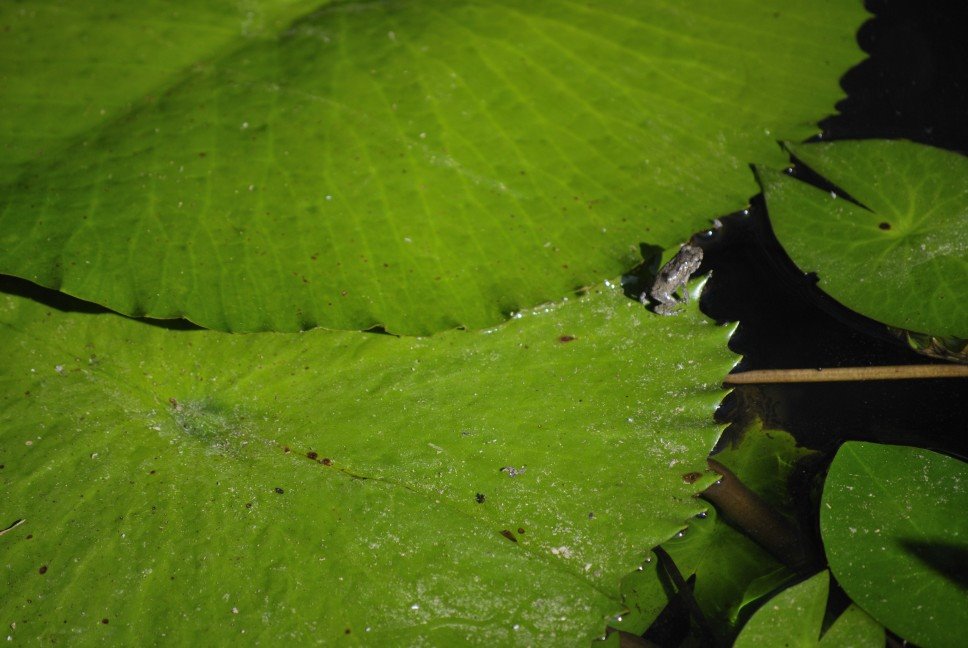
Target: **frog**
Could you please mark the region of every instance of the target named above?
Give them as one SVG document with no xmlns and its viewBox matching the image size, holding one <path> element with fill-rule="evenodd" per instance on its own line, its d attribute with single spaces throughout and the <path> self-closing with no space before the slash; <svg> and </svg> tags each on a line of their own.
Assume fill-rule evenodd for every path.
<svg viewBox="0 0 968 648">
<path fill-rule="evenodd" d="M 688 292 L 684 289 L 690 277 L 699 269 L 703 259 L 703 249 L 690 243 L 682 244 L 679 250 L 658 272 L 653 284 L 648 292 L 642 292 L 640 296 L 640 302 L 645 305 L 652 303 L 656 304 L 654 310 L 657 314 L 667 316 L 673 315 L 680 311 L 688 301 Z M 676 298 L 677 290 L 681 295 L 681 300 Z"/>
</svg>

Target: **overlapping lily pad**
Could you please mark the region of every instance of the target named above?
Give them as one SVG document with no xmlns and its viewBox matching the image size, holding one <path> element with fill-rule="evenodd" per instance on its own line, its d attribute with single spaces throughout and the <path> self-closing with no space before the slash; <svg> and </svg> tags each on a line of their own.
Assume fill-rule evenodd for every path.
<svg viewBox="0 0 968 648">
<path fill-rule="evenodd" d="M 492 326 L 516 310 L 554 299 L 628 268 L 639 260 L 639 242 L 672 247 L 717 215 L 740 208 L 756 190 L 746 165 L 754 159 L 783 164 L 775 140 L 806 138 L 839 98 L 838 77 L 862 56 L 853 36 L 865 15 L 860 2 L 705 2 L 685 7 L 657 0 L 592 6 L 561 0 L 525 5 L 515 2 L 340 2 L 324 6 L 303 2 L 206 3 L 123 3 L 107 11 L 96 3 L 72 2 L 36 9 L 11 4 L 4 8 L 0 60 L 9 61 L 0 95 L 0 149 L 14 152 L 0 176 L 0 270 L 131 314 L 186 318 L 210 328 L 243 331 L 384 327 L 394 332 L 423 334 L 459 326 Z"/>
<path fill-rule="evenodd" d="M 16 640 L 70 641 L 73 645 L 134 642 L 185 643 L 203 635 L 210 641 L 331 642 L 344 637 L 378 643 L 577 643 L 603 631 L 607 616 L 620 610 L 619 579 L 703 506 L 692 497 L 713 478 L 683 478 L 701 470 L 720 430 L 710 416 L 723 394 L 720 381 L 735 360 L 725 346 L 730 330 L 704 319 L 693 303 L 675 319 L 653 316 L 614 287 L 528 313 L 496 329 L 480 332 L 455 331 L 418 339 L 352 332 L 238 335 L 204 331 L 173 331 L 111 314 L 67 313 L 13 296 L 3 296 L 0 443 L 1 527 L 26 520 L 0 537 L 4 561 L 0 615 Z"/>
<path fill-rule="evenodd" d="M 803 271 L 818 273 L 821 288 L 850 309 L 890 326 L 932 335 L 968 338 L 968 175 L 968 160 L 962 155 L 902 141 L 848 141 L 842 142 L 788 146 L 795 156 L 861 204 L 845 200 L 773 171 L 759 170 L 773 229 L 785 250 Z"/>
<path fill-rule="evenodd" d="M 884 632 L 882 627 L 856 606 L 848 607 L 821 638 L 822 624 L 827 603 L 829 583 L 829 572 L 823 571 L 801 583 L 785 590 L 768 601 L 747 623 L 734 644 L 738 648 L 784 646 L 820 647 L 840 648 L 848 646 L 855 648 L 882 648 L 884 644 Z"/>
<path fill-rule="evenodd" d="M 146 0 L 130 3 L 88 3 L 76 0 L 58 2 L 0 3 L 0 23 L 5 37 L 0 42 L 0 76 L 5 80 L 0 89 L 0 130 L 3 140 L 3 153 L 0 157 L 0 183 L 13 182 L 29 162 L 56 159 L 66 148 L 89 139 L 91 132 L 112 127 L 120 117 L 143 102 L 154 100 L 159 91 L 193 65 L 208 62 L 252 41 L 274 37 L 296 17 L 323 4 L 326 0 L 207 0 L 203 2 L 173 2 L 166 0 Z"/>
<path fill-rule="evenodd" d="M 692 521 L 682 535 L 662 545 L 686 579 L 694 575 L 693 595 L 713 631 L 724 641 L 732 639 L 743 619 L 744 608 L 796 576 L 794 572 L 777 561 L 771 554 L 731 526 L 712 508 Z M 739 443 L 718 453 L 715 458 L 728 467 L 751 489 L 784 514 L 792 514 L 793 507 L 786 484 L 794 464 L 812 451 L 797 447 L 793 438 L 782 430 L 763 430 L 761 422 L 754 422 L 745 430 Z M 629 611 L 615 627 L 640 635 L 653 621 L 668 601 L 668 583 L 660 574 L 661 567 L 652 559 L 623 580 L 623 593 Z"/>
<path fill-rule="evenodd" d="M 831 570 L 848 595 L 869 614 L 903 638 L 925 647 L 961 645 L 968 620 L 968 579 L 965 568 L 968 551 L 968 489 L 968 468 L 963 461 L 923 449 L 855 442 L 849 442 L 838 451 L 825 483 L 821 511 L 821 531 Z"/>
</svg>

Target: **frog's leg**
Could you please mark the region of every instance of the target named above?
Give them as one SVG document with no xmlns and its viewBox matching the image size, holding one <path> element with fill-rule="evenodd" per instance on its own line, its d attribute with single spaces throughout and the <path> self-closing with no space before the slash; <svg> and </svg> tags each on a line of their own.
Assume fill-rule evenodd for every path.
<svg viewBox="0 0 968 648">
<path fill-rule="evenodd" d="M 655 308 L 655 312 L 660 315 L 667 316 L 673 316 L 679 313 L 682 309 L 682 302 L 673 300 L 657 305 Z"/>
<path fill-rule="evenodd" d="M 689 292 L 685 281 L 679 285 L 676 292 L 681 296 L 681 300 L 679 302 L 683 307 L 688 304 L 689 298 Z"/>
</svg>

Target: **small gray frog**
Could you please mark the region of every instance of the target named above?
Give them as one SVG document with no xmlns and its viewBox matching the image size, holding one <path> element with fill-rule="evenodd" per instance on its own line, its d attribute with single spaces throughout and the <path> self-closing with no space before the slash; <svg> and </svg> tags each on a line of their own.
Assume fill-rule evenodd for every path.
<svg viewBox="0 0 968 648">
<path fill-rule="evenodd" d="M 641 293 L 640 302 L 647 306 L 650 301 L 656 304 L 654 311 L 658 314 L 667 316 L 676 314 L 688 300 L 688 293 L 685 289 L 686 284 L 692 274 L 696 272 L 702 263 L 703 250 L 699 247 L 686 242 L 680 249 L 673 258 L 666 263 L 658 272 L 654 282 L 649 291 Z M 675 294 L 678 290 L 683 299 L 677 300 Z"/>
</svg>

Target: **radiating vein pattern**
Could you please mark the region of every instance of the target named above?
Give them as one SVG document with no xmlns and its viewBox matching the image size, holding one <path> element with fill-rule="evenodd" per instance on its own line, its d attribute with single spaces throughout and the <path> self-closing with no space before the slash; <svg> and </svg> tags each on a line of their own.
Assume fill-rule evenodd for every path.
<svg viewBox="0 0 968 648">
<path fill-rule="evenodd" d="M 836 77 L 860 57 L 852 36 L 864 13 L 858 2 L 704 2 L 688 8 L 659 0 L 586 5 L 565 0 L 533 3 L 459 1 L 336 3 L 306 12 L 302 3 L 263 3 L 268 18 L 258 36 L 230 37 L 239 20 L 215 20 L 230 9 L 212 2 L 205 15 L 217 28 L 198 26 L 188 50 L 125 56 L 132 32 L 145 23 L 157 31 L 178 24 L 182 13 L 151 4 L 114 19 L 70 3 L 73 23 L 107 22 L 112 28 L 73 86 L 79 106 L 35 92 L 24 74 L 57 86 L 59 62 L 27 54 L 6 74 L 18 80 L 0 91 L 0 118 L 11 127 L 0 144 L 18 151 L 0 175 L 0 269 L 126 313 L 187 318 L 207 327 L 231 331 L 382 327 L 409 335 L 493 325 L 515 311 L 558 298 L 629 268 L 639 260 L 639 243 L 673 246 L 717 216 L 742 207 L 756 189 L 746 165 L 755 160 L 782 162 L 774 141 L 807 137 L 840 96 Z M 36 21 L 11 20 L 13 36 L 0 45 L 51 49 Z M 102 119 L 88 116 L 100 84 L 111 84 L 111 112 Z M 56 26 L 69 14 L 43 4 Z M 155 71 L 150 84 L 137 79 L 144 65 Z M 272 26 L 301 8 L 303 14 L 271 32 Z M 42 142 L 51 149 L 42 155 L 25 153 Z"/>
</svg>

